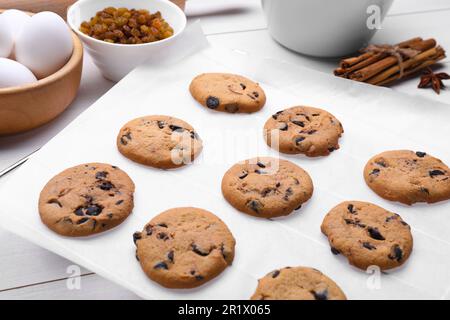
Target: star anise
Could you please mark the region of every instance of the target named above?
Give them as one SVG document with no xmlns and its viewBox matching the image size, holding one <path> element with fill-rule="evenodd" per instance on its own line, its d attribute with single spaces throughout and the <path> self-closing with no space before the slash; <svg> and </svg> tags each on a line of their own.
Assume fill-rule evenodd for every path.
<svg viewBox="0 0 450 320">
<path fill-rule="evenodd" d="M 428 67 L 424 72 L 419 83 L 418 88 L 425 88 L 431 86 L 436 93 L 440 95 L 440 90 L 445 87 L 445 86 L 442 80 L 446 80 L 450 79 L 450 75 L 446 73 L 442 72 L 443 73 L 434 73 L 431 68 Z"/>
</svg>

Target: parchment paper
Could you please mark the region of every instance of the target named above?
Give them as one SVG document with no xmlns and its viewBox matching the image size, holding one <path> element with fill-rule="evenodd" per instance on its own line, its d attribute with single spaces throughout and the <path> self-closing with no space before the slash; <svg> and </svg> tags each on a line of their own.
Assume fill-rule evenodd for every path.
<svg viewBox="0 0 450 320">
<path fill-rule="evenodd" d="M 301 265 L 317 268 L 335 280 L 351 299 L 427 299 L 444 297 L 450 284 L 450 201 L 429 205 L 420 204 L 409 207 L 384 200 L 372 192 L 364 183 L 362 172 L 366 161 L 376 153 L 392 149 L 408 149 L 425 151 L 449 163 L 450 106 L 368 85 L 352 82 L 274 60 L 261 59 L 240 53 L 208 48 L 169 65 L 145 65 L 136 69 L 53 139 L 0 186 L 2 226 L 127 288 L 144 298 L 155 299 L 248 299 L 255 290 L 258 278 L 277 268 Z M 267 118 L 279 109 L 300 104 L 321 107 L 331 112 L 343 122 L 345 132 L 341 140 L 341 149 L 326 157 L 311 159 L 300 156 L 280 155 L 304 168 L 311 174 L 315 188 L 313 197 L 302 209 L 285 218 L 271 220 L 254 218 L 236 211 L 222 197 L 220 187 L 222 175 L 235 162 L 259 155 L 278 155 L 266 146 L 262 137 L 262 128 Z M 168 290 L 147 279 L 136 260 L 132 235 L 154 216 L 167 209 L 179 206 L 196 206 L 212 211 L 228 224 L 237 241 L 235 262 L 222 275 L 200 288 L 189 290 Z M 64 238 L 53 233 L 40 222 L 37 206 L 39 192 L 50 178 L 64 169 L 84 162 L 104 162 L 116 165 L 126 171 L 136 183 L 135 208 L 132 215 L 120 226 L 106 233 L 83 239 Z M 369 274 L 350 266 L 344 257 L 332 255 L 326 237 L 320 233 L 321 220 L 332 207 L 344 200 L 370 201 L 399 214 L 412 226 L 414 249 L 409 261 L 402 267 L 382 274 Z M 195 127 L 204 142 L 202 156 L 193 164 L 177 170 L 163 171 L 141 166 L 121 156 L 116 147 L 116 135 L 123 124 L 133 118 L 153 114 L 171 115 L 185 120 Z M 259 81 L 267 94 L 267 104 L 260 112 L 249 115 L 217 113 L 199 106 L 189 94 L 188 87 L 192 78 L 201 72 L 235 72 Z"/>
</svg>

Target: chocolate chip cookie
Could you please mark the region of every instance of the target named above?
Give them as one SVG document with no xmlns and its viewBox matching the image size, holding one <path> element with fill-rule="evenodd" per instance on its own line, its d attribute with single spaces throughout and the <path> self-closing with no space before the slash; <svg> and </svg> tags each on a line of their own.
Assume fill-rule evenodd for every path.
<svg viewBox="0 0 450 320">
<path fill-rule="evenodd" d="M 259 85 L 251 80 L 239 75 L 223 73 L 205 73 L 194 78 L 190 85 L 190 91 L 194 99 L 204 106 L 212 110 L 233 113 L 252 113 L 261 109 L 264 105 L 266 101 L 265 93 Z"/>
<path fill-rule="evenodd" d="M 86 236 L 106 231 L 122 223 L 129 215 L 133 208 L 133 195 L 135 188 L 134 183 L 126 173 L 115 166 L 101 163 L 89 163 L 76 166 L 65 170 L 54 177 L 48 182 L 40 193 L 39 204 L 39 211 L 42 222 L 49 228 L 60 235 L 73 237 Z"/>
<path fill-rule="evenodd" d="M 440 160 L 421 151 L 397 150 L 395 151 L 387 151 L 379 154 L 370 159 L 366 165 L 364 171 L 364 177 L 367 184 L 373 191 L 383 198 L 393 201 L 397 201 L 409 205 L 418 202 L 422 202 L 433 203 L 450 199 L 450 172 L 449 167 Z"/>
<path fill-rule="evenodd" d="M 235 239 L 225 224 L 213 214 L 203 209 L 185 207 L 170 209 L 154 217 L 144 228 L 142 232 L 137 232 L 132 236 L 137 247 L 136 256 L 143 270 L 149 278 L 167 288 L 191 288 L 199 286 L 219 275 L 227 266 L 231 265 L 234 258 Z"/>
<path fill-rule="evenodd" d="M 267 144 L 271 147 L 283 153 L 290 154 L 303 154 L 309 157 L 315 157 L 328 155 L 335 150 L 339 149 L 339 145 L 338 141 L 344 131 L 342 125 L 333 115 L 322 109 L 304 106 L 296 106 L 278 112 L 272 115 L 265 124 L 264 129 L 264 136 Z"/>
<path fill-rule="evenodd" d="M 413 245 L 413 239 L 411 234 L 409 225 L 397 214 L 388 211 L 376 205 L 370 203 L 357 201 L 346 201 L 333 208 L 326 216 L 323 221 L 321 228 L 322 232 L 327 236 L 331 247 L 331 251 L 335 254 L 342 254 L 348 258 L 349 263 L 361 269 L 365 270 L 370 266 L 375 265 L 379 267 L 383 270 L 394 268 L 400 266 L 407 260 L 411 253 Z"/>
<path fill-rule="evenodd" d="M 190 163 L 199 155 L 202 149 L 202 141 L 192 126 L 182 120 L 172 117 L 160 115 L 152 115 L 138 118 L 130 121 L 122 127 L 117 137 L 117 145 L 120 152 L 126 157 L 138 163 L 158 168 L 165 169 L 177 168 Z"/>
<path fill-rule="evenodd" d="M 226 200 L 239 211 L 258 217 L 268 218 L 288 215 L 295 210 L 300 209 L 301 205 L 311 198 L 313 191 L 313 183 L 308 173 L 298 166 L 286 160 L 267 157 L 262 157 L 246 160 L 231 167 L 225 174 L 222 180 L 222 192 Z"/>
<path fill-rule="evenodd" d="M 256 291 L 251 298 L 253 300 L 346 300 L 346 296 L 335 282 L 316 269 L 305 267 L 287 267 L 282 269 L 276 270 L 271 272 L 258 281 L 258 285 Z"/>
</svg>

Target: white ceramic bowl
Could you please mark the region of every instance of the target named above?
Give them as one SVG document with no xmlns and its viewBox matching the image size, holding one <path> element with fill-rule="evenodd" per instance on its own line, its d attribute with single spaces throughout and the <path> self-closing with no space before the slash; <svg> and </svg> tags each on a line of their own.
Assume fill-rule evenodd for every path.
<svg viewBox="0 0 450 320">
<path fill-rule="evenodd" d="M 380 10 L 380 22 L 384 19 L 394 0 L 262 0 L 262 4 L 267 20 L 269 31 L 273 38 L 285 47 L 304 54 L 321 57 L 337 57 L 352 53 L 365 46 L 378 29 L 369 29 L 367 21 L 371 22 L 372 11 L 368 9 L 372 6 L 377 6 Z"/>
<path fill-rule="evenodd" d="M 139 65 L 150 59 L 162 59 L 166 53 L 166 49 L 173 44 L 176 39 L 183 31 L 186 25 L 186 17 L 184 13 L 178 6 L 167 0 L 80 0 L 72 5 L 68 10 L 67 19 L 70 26 L 77 34 L 83 42 L 87 51 L 91 56 L 105 78 L 114 81 L 118 81 Z M 83 21 L 88 21 L 99 11 L 111 6 L 116 7 L 125 7 L 131 9 L 146 9 L 152 12 L 160 11 L 163 17 L 170 25 L 174 30 L 174 35 L 169 38 L 155 42 L 143 44 L 127 45 L 109 43 L 95 39 L 84 34 L 79 30 L 80 26 Z"/>
</svg>

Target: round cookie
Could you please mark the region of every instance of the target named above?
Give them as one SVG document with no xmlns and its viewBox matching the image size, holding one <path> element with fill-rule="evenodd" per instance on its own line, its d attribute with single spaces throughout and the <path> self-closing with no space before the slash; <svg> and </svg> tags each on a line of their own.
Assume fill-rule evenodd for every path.
<svg viewBox="0 0 450 320">
<path fill-rule="evenodd" d="M 242 76 L 224 73 L 206 73 L 198 76 L 193 79 L 190 85 L 190 91 L 195 100 L 204 106 L 212 110 L 233 113 L 252 113 L 261 109 L 264 105 L 266 101 L 266 97 L 264 92 L 258 84 Z"/>
<path fill-rule="evenodd" d="M 287 267 L 282 269 L 273 271 L 258 281 L 257 289 L 250 300 L 346 300 L 346 296 L 335 282 L 316 269 L 305 267 Z"/>
<path fill-rule="evenodd" d="M 192 162 L 199 154 L 202 149 L 202 141 L 191 125 L 179 119 L 172 117 L 160 115 L 152 115 L 138 118 L 130 121 L 122 127 L 117 137 L 117 146 L 120 152 L 126 157 L 138 163 L 158 168 L 165 169 L 176 168 Z"/>
<path fill-rule="evenodd" d="M 344 131 L 342 125 L 333 115 L 322 109 L 304 106 L 296 106 L 278 112 L 272 115 L 265 124 L 264 129 L 264 136 L 267 144 L 271 147 L 283 153 L 290 154 L 303 154 L 309 157 L 325 156 L 330 154 L 333 151 L 339 149 L 339 145 L 338 141 Z"/>
<path fill-rule="evenodd" d="M 260 157 L 247 160 L 234 165 L 225 174 L 222 180 L 222 191 L 223 195 L 228 202 L 239 211 L 258 217 L 268 218 L 288 215 L 295 210 L 300 209 L 301 205 L 311 198 L 313 191 L 313 183 L 308 173 L 298 166 L 286 160 L 267 157 Z"/>
<path fill-rule="evenodd" d="M 411 234 L 409 225 L 397 214 L 388 211 L 376 205 L 370 203 L 357 201 L 346 201 L 336 206 L 327 214 L 322 223 L 321 228 L 322 232 L 327 236 L 333 253 L 338 254 L 340 253 L 347 257 L 350 264 L 364 270 L 373 265 L 380 267 L 380 269 L 385 270 L 397 267 L 401 265 L 407 260 L 411 253 L 413 245 L 413 239 Z"/>
<path fill-rule="evenodd" d="M 54 177 L 48 182 L 40 193 L 39 204 L 39 211 L 42 222 L 49 228 L 60 235 L 73 237 L 86 236 L 106 231 L 122 223 L 129 215 L 133 208 L 133 195 L 135 187 L 133 182 L 126 173 L 115 166 L 101 163 L 89 163 L 76 166 L 65 170 Z"/>
<path fill-rule="evenodd" d="M 394 151 L 386 151 L 375 156 L 369 160 L 364 169 L 364 178 L 368 186 L 376 193 L 383 198 L 388 200 L 400 202 L 409 205 L 418 202 L 422 202 L 433 203 L 450 199 L 450 168 L 440 160 L 429 155 L 424 152 L 415 152 L 407 150 L 396 150 Z"/>
<path fill-rule="evenodd" d="M 217 217 L 211 213 L 202 209 L 185 207 L 170 209 L 153 218 L 144 228 L 142 232 L 137 232 L 132 236 L 137 247 L 136 256 L 143 270 L 149 278 L 167 288 L 191 288 L 199 286 L 219 275 L 227 266 L 231 265 L 234 258 L 235 239 L 225 224 Z"/>
</svg>

